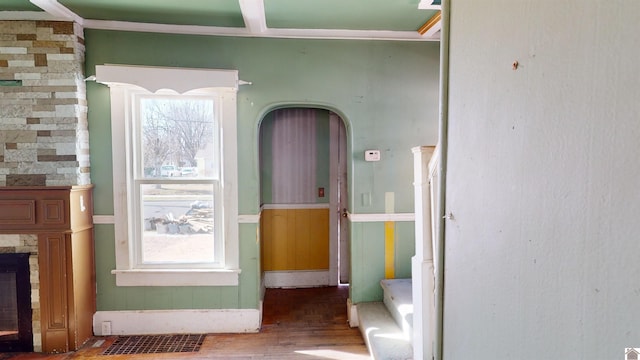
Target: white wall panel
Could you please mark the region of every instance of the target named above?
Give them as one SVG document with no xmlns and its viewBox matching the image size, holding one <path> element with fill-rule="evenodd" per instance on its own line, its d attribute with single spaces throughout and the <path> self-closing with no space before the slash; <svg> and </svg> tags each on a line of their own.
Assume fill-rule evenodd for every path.
<svg viewBox="0 0 640 360">
<path fill-rule="evenodd" d="M 451 9 L 450 88 L 446 213 L 454 216 L 446 222 L 445 268 L 444 359 L 623 359 L 625 347 L 640 347 L 640 263 L 639 259 L 640 207 L 640 78 L 637 65 L 640 53 L 640 1 L 551 0 L 453 0 Z"/>
</svg>

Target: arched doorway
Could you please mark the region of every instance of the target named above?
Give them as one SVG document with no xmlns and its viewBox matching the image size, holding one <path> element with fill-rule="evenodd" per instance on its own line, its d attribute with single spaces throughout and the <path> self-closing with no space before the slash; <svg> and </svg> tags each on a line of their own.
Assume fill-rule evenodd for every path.
<svg viewBox="0 0 640 360">
<path fill-rule="evenodd" d="M 347 139 L 344 121 L 335 113 L 326 109 L 307 107 L 290 107 L 276 109 L 266 114 L 261 123 L 259 132 L 261 201 L 262 208 L 261 225 L 261 261 L 265 288 L 285 287 L 289 288 L 334 285 L 349 282 L 350 260 L 347 225 L 342 215 L 347 207 Z"/>
</svg>

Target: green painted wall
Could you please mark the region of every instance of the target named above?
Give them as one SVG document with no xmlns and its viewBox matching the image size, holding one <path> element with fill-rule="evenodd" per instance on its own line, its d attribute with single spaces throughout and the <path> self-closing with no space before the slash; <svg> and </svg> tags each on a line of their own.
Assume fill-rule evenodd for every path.
<svg viewBox="0 0 640 360">
<path fill-rule="evenodd" d="M 274 117 L 274 113 L 270 112 L 264 116 L 260 126 L 260 164 L 261 162 L 260 171 L 261 193 L 260 200 L 260 204 L 271 203 L 273 190 L 272 183 L 272 178 L 273 170 L 272 166 L 266 166 L 266 164 L 272 164 L 272 145 Z"/>
<path fill-rule="evenodd" d="M 246 231 L 241 226 L 241 252 L 245 261 L 240 261 L 244 271 L 241 275 L 242 283 L 240 287 L 229 286 L 213 287 L 116 287 L 115 282 L 115 277 L 109 273 L 115 266 L 115 256 L 113 240 L 114 234 L 112 225 L 95 225 L 96 247 L 97 310 L 140 310 L 185 309 L 214 309 L 257 308 L 253 287 L 256 286 L 254 270 L 256 266 L 256 251 L 252 247 L 257 247 L 255 239 L 255 229 L 253 241 L 247 240 Z M 246 292 L 250 294 L 245 298 L 240 297 Z"/>
<path fill-rule="evenodd" d="M 358 303 L 364 301 L 382 301 L 382 290 L 379 284 L 380 280 L 385 278 L 384 258 L 385 242 L 384 223 L 380 222 L 372 223 L 350 223 L 351 239 L 351 251 L 352 259 L 351 268 L 350 297 L 353 303 Z"/>
<path fill-rule="evenodd" d="M 257 214 L 260 206 L 260 191 L 258 145 L 259 123 L 263 116 L 276 107 L 287 105 L 311 106 L 334 110 L 346 121 L 348 139 L 350 213 L 384 213 L 384 192 L 395 192 L 395 210 L 400 213 L 413 212 L 412 160 L 411 147 L 435 144 L 437 139 L 439 43 L 426 42 L 407 42 L 242 38 L 120 32 L 86 29 L 85 33 L 86 43 L 86 76 L 94 74 L 96 64 L 122 64 L 231 69 L 239 70 L 240 78 L 254 84 L 241 86 L 238 95 L 239 214 Z M 256 308 L 259 300 L 259 245 L 255 224 L 240 224 L 240 245 L 242 273 L 240 286 L 228 288 L 118 288 L 110 271 L 115 267 L 113 226 L 100 224 L 96 230 L 97 252 L 98 310 L 177 308 Z M 87 88 L 91 150 L 92 181 L 95 185 L 95 214 L 100 215 L 113 215 L 109 90 L 101 84 L 89 83 Z M 372 273 L 377 274 L 380 263 L 375 261 L 377 252 L 382 251 L 367 240 L 367 246 L 352 254 L 354 300 L 361 301 L 377 298 L 378 278 L 372 275 L 362 276 L 355 271 L 367 264 Z M 352 227 L 353 249 L 359 247 L 358 236 L 365 234 L 372 239 L 383 238 L 384 233 L 376 223 L 361 223 Z M 364 162 L 363 155 L 365 149 L 381 149 L 382 161 L 374 163 Z M 363 202 L 370 194 L 371 202 Z"/>
<path fill-rule="evenodd" d="M 378 283 L 385 278 L 385 241 L 384 222 L 363 222 L 355 223 L 351 222 L 350 226 L 351 232 L 351 253 L 353 261 L 351 265 L 351 282 L 350 297 L 354 303 L 370 301 L 382 301 L 383 295 L 382 289 Z M 415 253 L 415 230 L 413 222 L 396 222 L 394 234 L 394 264 L 395 278 L 411 278 L 411 258 Z"/>
<path fill-rule="evenodd" d="M 396 222 L 395 225 L 395 278 L 411 278 L 411 258 L 415 253 L 415 227 L 413 222 Z"/>
</svg>

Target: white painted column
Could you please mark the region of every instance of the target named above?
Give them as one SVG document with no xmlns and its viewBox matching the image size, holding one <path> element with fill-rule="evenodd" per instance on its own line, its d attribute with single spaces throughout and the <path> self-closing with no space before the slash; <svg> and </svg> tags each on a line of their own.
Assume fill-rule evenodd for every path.
<svg viewBox="0 0 640 360">
<path fill-rule="evenodd" d="M 431 205 L 431 198 L 429 162 L 434 152 L 434 146 L 422 146 L 411 149 L 414 155 L 414 181 L 415 215 L 415 255 L 412 259 L 412 275 L 413 317 L 413 349 L 414 359 L 432 359 L 433 351 L 434 311 L 434 270 L 432 236 Z"/>
</svg>

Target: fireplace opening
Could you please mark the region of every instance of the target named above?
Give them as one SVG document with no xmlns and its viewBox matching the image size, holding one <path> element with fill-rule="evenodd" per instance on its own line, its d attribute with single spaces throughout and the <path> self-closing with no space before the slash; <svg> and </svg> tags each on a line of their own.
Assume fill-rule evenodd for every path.
<svg viewBox="0 0 640 360">
<path fill-rule="evenodd" d="M 33 352 L 32 314 L 31 303 L 31 290 L 29 264 L 29 253 L 10 254 L 0 254 L 0 352 Z"/>
</svg>

